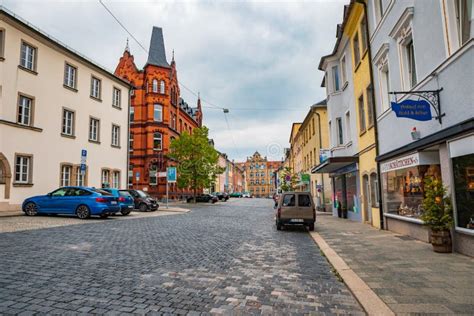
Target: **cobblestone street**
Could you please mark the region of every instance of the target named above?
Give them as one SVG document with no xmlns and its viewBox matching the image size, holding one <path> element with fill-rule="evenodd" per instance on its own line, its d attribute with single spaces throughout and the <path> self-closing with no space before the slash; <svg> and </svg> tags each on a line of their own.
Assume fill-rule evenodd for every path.
<svg viewBox="0 0 474 316">
<path fill-rule="evenodd" d="M 363 314 L 362 310 L 344 284 L 339 281 L 307 232 L 297 229 L 277 232 L 273 224 L 272 200 L 259 199 L 236 199 L 225 203 L 193 205 L 192 212 L 167 216 L 153 216 L 118 220 L 94 221 L 85 224 L 0 233 L 0 239 L 2 272 L 0 276 L 0 314 L 29 313 L 104 313 L 108 312 L 146 314 L 282 314 L 331 314 L 340 313 Z M 0 218 L 0 227 L 6 223 Z"/>
</svg>

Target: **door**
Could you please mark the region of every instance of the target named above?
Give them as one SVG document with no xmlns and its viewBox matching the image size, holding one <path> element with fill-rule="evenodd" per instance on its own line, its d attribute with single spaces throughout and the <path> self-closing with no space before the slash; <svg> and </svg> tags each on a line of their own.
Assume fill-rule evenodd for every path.
<svg viewBox="0 0 474 316">
<path fill-rule="evenodd" d="M 64 206 L 63 208 L 64 198 L 67 192 L 67 188 L 59 188 L 51 193 L 51 194 L 44 199 L 44 209 L 51 213 L 61 213 L 64 208 Z"/>
<path fill-rule="evenodd" d="M 283 194 L 282 198 L 281 211 L 281 218 L 286 219 L 294 219 L 298 218 L 298 213 L 296 203 L 296 194 L 291 193 L 289 194 Z"/>
<path fill-rule="evenodd" d="M 369 179 L 368 175 L 364 175 L 363 178 L 363 202 L 362 200 L 363 206 L 363 219 L 366 223 L 371 221 L 370 216 L 370 194 Z"/>
<path fill-rule="evenodd" d="M 312 203 L 310 194 L 305 193 L 303 194 L 298 194 L 297 199 L 297 207 L 298 217 L 296 218 L 305 219 L 313 219 L 313 205 Z"/>
</svg>

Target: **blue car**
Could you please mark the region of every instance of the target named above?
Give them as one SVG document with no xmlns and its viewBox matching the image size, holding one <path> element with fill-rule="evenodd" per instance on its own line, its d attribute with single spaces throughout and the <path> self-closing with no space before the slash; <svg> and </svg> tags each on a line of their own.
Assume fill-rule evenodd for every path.
<svg viewBox="0 0 474 316">
<path fill-rule="evenodd" d="M 120 207 L 120 213 L 124 216 L 129 215 L 134 208 L 134 200 L 130 193 L 128 191 L 111 188 L 103 188 L 105 189 L 101 189 L 110 193 L 114 196 L 118 198 L 118 200 Z"/>
<path fill-rule="evenodd" d="M 46 195 L 37 196 L 28 198 L 23 202 L 22 207 L 23 212 L 27 215 L 32 216 L 39 214 L 68 214 L 75 215 L 81 219 L 89 218 L 92 215 L 97 215 L 103 218 L 115 213 L 120 212 L 120 208 L 119 199 L 108 192 L 100 189 L 85 187 L 62 187 Z"/>
</svg>

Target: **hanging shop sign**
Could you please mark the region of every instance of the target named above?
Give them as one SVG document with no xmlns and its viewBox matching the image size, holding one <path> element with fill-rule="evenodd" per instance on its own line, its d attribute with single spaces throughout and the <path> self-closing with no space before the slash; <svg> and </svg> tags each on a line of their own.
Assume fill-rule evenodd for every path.
<svg viewBox="0 0 474 316">
<path fill-rule="evenodd" d="M 300 178 L 301 182 L 305 182 L 309 183 L 310 181 L 310 175 L 308 174 L 300 174 Z"/>
<path fill-rule="evenodd" d="M 421 121 L 429 121 L 433 119 L 437 119 L 441 125 L 442 121 L 442 117 L 446 114 L 441 112 L 441 106 L 439 94 L 443 89 L 441 88 L 437 90 L 415 91 L 401 91 L 389 92 L 389 94 L 395 95 L 395 101 L 391 103 L 392 112 L 393 110 L 397 117 L 406 118 Z M 401 101 L 399 100 L 408 94 L 418 98 L 416 99 L 405 99 Z M 435 114 L 434 117 L 432 113 L 432 109 Z"/>
<path fill-rule="evenodd" d="M 428 121 L 432 119 L 430 104 L 425 100 L 415 100 L 407 99 L 398 103 L 394 102 L 391 102 L 391 106 L 397 117 L 402 117 L 420 121 Z"/>
</svg>

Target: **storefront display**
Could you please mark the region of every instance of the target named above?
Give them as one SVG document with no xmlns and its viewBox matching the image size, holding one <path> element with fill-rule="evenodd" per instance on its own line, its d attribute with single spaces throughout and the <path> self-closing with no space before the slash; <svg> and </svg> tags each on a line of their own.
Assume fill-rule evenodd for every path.
<svg viewBox="0 0 474 316">
<path fill-rule="evenodd" d="M 418 219 L 423 212 L 424 184 L 425 179 L 430 177 L 438 179 L 441 179 L 441 171 L 438 158 L 430 152 L 429 154 L 421 153 L 417 153 L 391 161 L 383 163 L 381 166 L 382 173 L 383 207 L 385 213 Z"/>
<path fill-rule="evenodd" d="M 351 172 L 334 177 L 334 182 L 335 196 L 338 202 L 341 203 L 341 207 L 346 210 L 352 212 L 358 213 L 357 200 L 357 189 L 356 172 Z"/>
<path fill-rule="evenodd" d="M 456 221 L 457 227 L 473 230 L 474 232 L 474 154 L 466 155 L 452 158 L 452 163 L 454 179 L 454 188 L 456 215 Z"/>
</svg>

